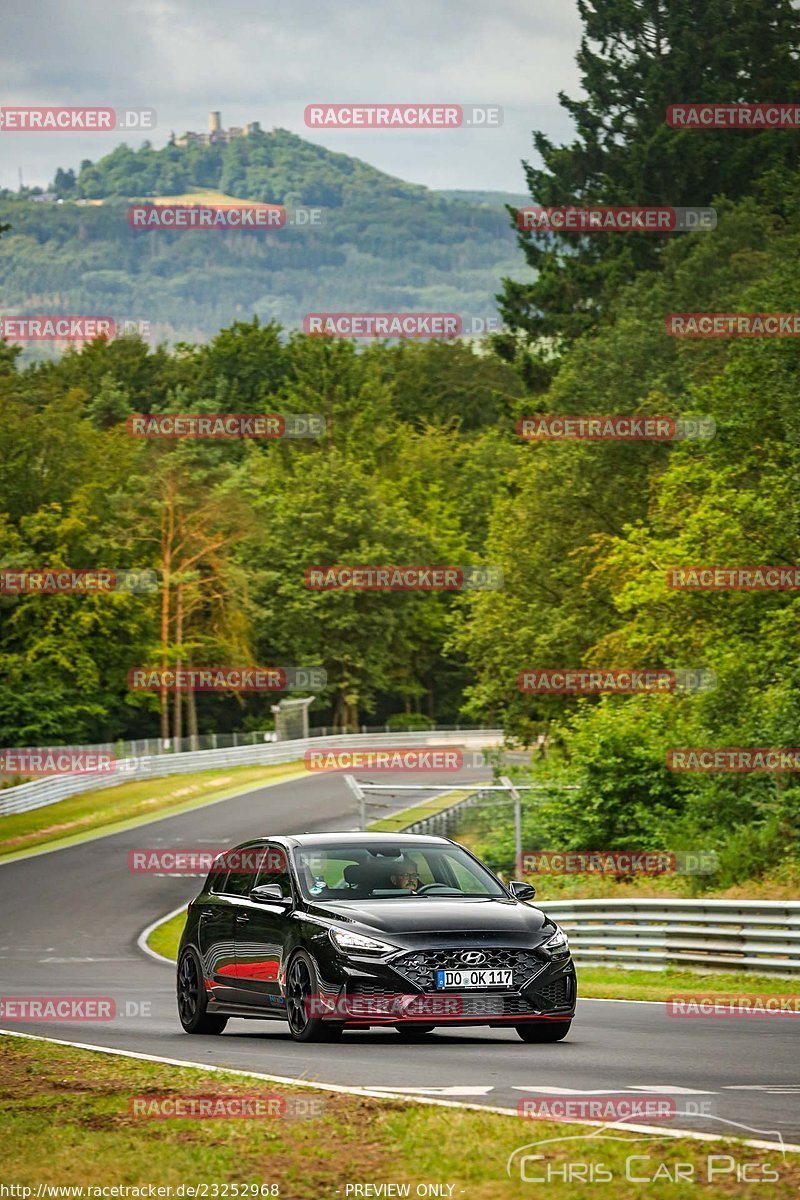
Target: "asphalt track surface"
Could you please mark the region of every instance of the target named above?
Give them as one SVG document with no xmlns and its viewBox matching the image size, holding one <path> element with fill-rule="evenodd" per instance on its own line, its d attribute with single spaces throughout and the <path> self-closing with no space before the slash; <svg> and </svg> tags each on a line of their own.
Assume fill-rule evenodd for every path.
<svg viewBox="0 0 800 1200">
<path fill-rule="evenodd" d="M 346 1033 L 339 1044 L 294 1044 L 284 1023 L 231 1019 L 223 1036 L 189 1037 L 179 1027 L 174 1000 L 174 968 L 145 955 L 136 944 L 141 931 L 155 920 L 190 899 L 199 887 L 197 878 L 130 873 L 127 863 L 129 850 L 146 847 L 234 845 L 256 835 L 356 828 L 354 801 L 340 774 L 329 774 L 274 785 L 92 841 L 0 865 L 0 996 L 113 996 L 118 1014 L 111 1022 L 22 1022 L 0 1017 L 1 1028 L 95 1045 L 313 1081 L 447 1099 L 514 1110 L 526 1095 L 651 1094 L 674 1096 L 679 1114 L 670 1127 L 796 1144 L 800 1143 L 800 1018 L 670 1018 L 661 1004 L 579 1000 L 577 1017 L 567 1041 L 551 1046 L 523 1044 L 512 1029 L 441 1029 L 418 1045 L 402 1043 L 392 1029 Z M 458 780 L 486 779 L 486 769 L 463 771 Z M 392 803 L 401 808 L 420 797 L 405 792 Z M 525 1122 L 521 1143 L 533 1140 L 532 1122 Z M 792 991 L 792 983 L 779 981 L 775 991 Z M 537 900 L 547 910 L 545 882 Z M 428 782 L 455 782 L 452 773 Z M 409 783 L 409 776 L 382 779 Z"/>
</svg>

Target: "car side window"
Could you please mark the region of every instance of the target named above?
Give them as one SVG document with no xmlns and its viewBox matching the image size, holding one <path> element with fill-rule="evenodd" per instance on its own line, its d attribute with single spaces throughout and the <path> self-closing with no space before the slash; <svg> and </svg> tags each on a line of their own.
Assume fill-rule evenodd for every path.
<svg viewBox="0 0 800 1200">
<path fill-rule="evenodd" d="M 275 845 L 269 845 L 260 849 L 260 864 L 257 876 L 254 881 L 254 885 L 258 885 L 274 883 L 280 885 L 283 895 L 287 897 L 294 897 L 294 893 L 286 853 L 282 847 Z"/>
<path fill-rule="evenodd" d="M 240 849 L 227 852 L 226 857 L 230 868 L 224 887 L 224 894 L 240 897 L 248 896 L 255 884 L 265 853 L 265 848 L 259 844 L 254 844 Z"/>
<path fill-rule="evenodd" d="M 217 894 L 224 893 L 228 874 L 227 869 L 212 871 L 209 877 L 207 890 L 213 894 Z"/>
</svg>

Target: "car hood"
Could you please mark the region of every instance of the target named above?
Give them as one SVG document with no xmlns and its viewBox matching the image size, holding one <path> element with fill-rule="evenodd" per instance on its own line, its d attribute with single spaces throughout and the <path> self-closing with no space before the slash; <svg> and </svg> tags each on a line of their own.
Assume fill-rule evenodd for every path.
<svg viewBox="0 0 800 1200">
<path fill-rule="evenodd" d="M 500 935 L 529 937 L 539 931 L 549 920 L 541 910 L 514 900 L 478 897 L 453 900 L 443 898 L 406 897 L 395 899 L 315 903 L 312 911 L 315 915 L 359 923 L 367 934 L 371 931 L 384 935 L 433 935 L 451 933 L 466 935 Z M 542 931 L 549 936 L 553 928 Z"/>
</svg>

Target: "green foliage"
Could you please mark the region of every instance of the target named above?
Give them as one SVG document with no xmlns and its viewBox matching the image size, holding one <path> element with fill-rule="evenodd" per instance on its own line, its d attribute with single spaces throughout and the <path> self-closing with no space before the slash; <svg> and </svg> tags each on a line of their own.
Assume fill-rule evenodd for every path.
<svg viewBox="0 0 800 1200">
<path fill-rule="evenodd" d="M 213 337 L 222 327 L 257 314 L 263 325 L 273 320 L 288 328 L 300 328 L 308 311 L 445 311 L 483 319 L 496 318 L 496 291 L 504 273 L 530 280 L 530 272 L 519 262 L 502 197 L 456 198 L 396 179 L 356 159 L 332 152 L 279 129 L 208 146 L 119 147 L 95 163 L 85 160 L 76 174 L 59 168 L 53 187 L 65 202 L 56 205 L 0 195 L 0 220 L 8 216 L 15 227 L 0 243 L 0 287 L 7 312 L 37 311 L 44 295 L 63 313 L 106 313 L 117 320 L 148 321 L 152 339 L 198 341 Z M 142 231 L 129 228 L 126 211 L 130 200 L 194 194 L 203 189 L 243 200 L 324 208 L 324 224 L 313 229 L 287 228 L 271 231 Z"/>
<path fill-rule="evenodd" d="M 577 61 L 581 73 L 582 99 L 558 96 L 576 129 L 572 143 L 556 146 L 542 131 L 534 134 L 534 144 L 543 166 L 525 165 L 531 201 L 544 207 L 568 205 L 638 205 L 705 206 L 721 196 L 736 199 L 753 194 L 781 212 L 780 195 L 800 166 L 800 142 L 788 131 L 704 132 L 667 126 L 666 109 L 675 103 L 795 101 L 800 53 L 800 23 L 791 0 L 709 0 L 699 7 L 694 0 L 577 0 L 584 30 Z M 572 340 L 601 322 L 614 295 L 640 272 L 653 270 L 674 235 L 540 234 L 521 232 L 518 238 L 528 264 L 538 272 L 534 284 L 506 283 L 501 310 L 509 325 L 536 339 Z"/>
<path fill-rule="evenodd" d="M 159 733 L 159 695 L 128 692 L 125 676 L 133 666 L 228 663 L 324 666 L 329 688 L 314 700 L 317 723 L 351 728 L 404 708 L 425 710 L 448 724 L 457 722 L 465 675 L 461 654 L 445 648 L 452 627 L 462 619 L 464 597 L 443 594 L 314 592 L 305 587 L 305 569 L 317 563 L 480 563 L 488 513 L 510 455 L 506 430 L 521 388 L 511 369 L 464 346 L 377 346 L 359 354 L 352 343 L 293 335 L 254 320 L 225 328 L 206 346 L 150 351 L 138 338 L 94 342 L 55 361 L 23 368 L 8 353 L 0 379 L 0 450 L 6 467 L 0 485 L 1 567 L 148 568 L 159 572 L 160 591 L 150 594 L 0 596 L 0 744 L 89 742 Z M 125 422 L 130 412 L 318 412 L 330 429 L 323 439 L 279 442 L 145 441 L 127 436 Z M 272 696 L 197 696 L 197 729 L 203 732 L 272 727 Z"/>
<path fill-rule="evenodd" d="M 385 722 L 391 732 L 413 731 L 431 729 L 435 728 L 435 722 L 424 714 L 406 712 L 408 713 L 396 713 L 389 716 Z"/>
</svg>

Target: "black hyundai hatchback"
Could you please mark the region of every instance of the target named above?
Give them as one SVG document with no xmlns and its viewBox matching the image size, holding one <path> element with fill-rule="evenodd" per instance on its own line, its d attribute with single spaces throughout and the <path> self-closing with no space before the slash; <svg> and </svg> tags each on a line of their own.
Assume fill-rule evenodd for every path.
<svg viewBox="0 0 800 1200">
<path fill-rule="evenodd" d="M 295 1041 L 332 1040 L 344 1030 L 392 1025 L 402 1037 L 422 1037 L 438 1026 L 512 1026 L 525 1042 L 557 1042 L 567 1035 L 575 1010 L 576 976 L 565 933 L 540 910 L 526 903 L 536 892 L 528 883 L 512 882 L 507 888 L 465 848 L 445 838 L 371 833 L 330 833 L 257 838 L 217 857 L 200 894 L 191 902 L 179 952 L 177 978 L 178 1012 L 186 1033 L 220 1034 L 230 1017 L 285 1020 Z"/>
</svg>

